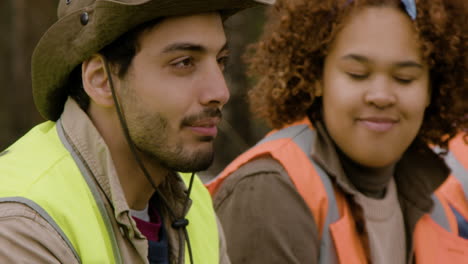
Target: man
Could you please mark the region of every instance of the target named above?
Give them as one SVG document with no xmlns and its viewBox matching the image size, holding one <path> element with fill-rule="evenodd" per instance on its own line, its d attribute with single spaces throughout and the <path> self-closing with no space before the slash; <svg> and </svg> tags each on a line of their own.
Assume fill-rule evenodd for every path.
<svg viewBox="0 0 468 264">
<path fill-rule="evenodd" d="M 225 250 L 222 232 L 218 227 L 209 195 L 193 172 L 205 169 L 212 162 L 213 142 L 221 116 L 221 109 L 230 96 L 223 75 L 224 63 L 228 54 L 222 20 L 231 14 L 267 0 L 145 0 L 59 0 L 58 20 L 45 34 L 37 46 L 32 59 L 33 93 L 38 110 L 49 121 L 39 125 L 0 155 L 0 263 L 229 263 Z M 181 177 L 177 172 L 189 172 Z"/>
</svg>

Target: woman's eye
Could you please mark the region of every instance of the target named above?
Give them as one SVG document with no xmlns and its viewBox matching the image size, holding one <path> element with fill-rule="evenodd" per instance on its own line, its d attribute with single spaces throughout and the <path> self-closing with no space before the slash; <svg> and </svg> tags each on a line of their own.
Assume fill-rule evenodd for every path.
<svg viewBox="0 0 468 264">
<path fill-rule="evenodd" d="M 413 78 L 405 77 L 394 77 L 394 79 L 398 82 L 402 84 L 409 84 L 414 80 Z"/>
<path fill-rule="evenodd" d="M 363 80 L 367 78 L 368 76 L 368 74 L 362 73 L 347 72 L 348 76 L 355 80 Z"/>
</svg>

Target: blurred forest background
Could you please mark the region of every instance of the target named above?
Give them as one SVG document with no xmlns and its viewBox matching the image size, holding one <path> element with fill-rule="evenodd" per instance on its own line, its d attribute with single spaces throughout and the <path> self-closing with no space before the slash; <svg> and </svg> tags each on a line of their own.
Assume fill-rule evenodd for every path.
<svg viewBox="0 0 468 264">
<path fill-rule="evenodd" d="M 56 11 L 58 0 L 0 0 L 0 60 L 0 82 L 2 86 L 2 94 L 0 98 L 0 151 L 6 148 L 35 125 L 44 121 L 35 108 L 32 97 L 30 71 L 30 61 L 33 50 L 42 35 L 56 20 Z M 255 41 L 259 36 L 263 27 L 265 8 L 260 7 L 244 11 L 230 18 L 226 23 L 226 27 L 231 49 L 231 58 L 227 70 L 226 78 L 231 91 L 231 99 L 224 109 L 224 120 L 220 127 L 220 133 L 215 143 L 216 151 L 215 161 L 209 170 L 201 174 L 206 181 L 221 171 L 231 160 L 254 144 L 268 131 L 265 125 L 258 120 L 254 120 L 248 110 L 246 95 L 248 88 L 252 86 L 252 81 L 248 79 L 245 73 L 246 68 L 241 57 L 247 45 Z"/>
</svg>

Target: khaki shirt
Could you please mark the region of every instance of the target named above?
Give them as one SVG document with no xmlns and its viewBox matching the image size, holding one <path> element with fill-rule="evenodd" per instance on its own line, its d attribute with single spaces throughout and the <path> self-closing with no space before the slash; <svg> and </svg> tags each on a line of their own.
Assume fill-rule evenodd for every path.
<svg viewBox="0 0 468 264">
<path fill-rule="evenodd" d="M 109 151 L 104 141 L 88 117 L 73 100 L 69 99 L 66 104 L 64 112 L 61 117 L 64 130 L 68 135 L 76 150 L 85 160 L 100 189 L 100 193 L 105 204 L 108 214 L 111 218 L 112 225 L 121 254 L 123 263 L 148 263 L 147 257 L 148 253 L 148 241 L 138 229 L 132 218 Z M 53 227 L 35 211 L 29 207 L 19 203 L 0 203 L 0 263 L 64 263 L 69 264 L 78 263 L 69 247 Z M 186 188 L 181 179 L 177 177 L 167 177 L 166 181 L 159 186 L 162 193 L 168 200 L 169 205 L 176 212 L 182 211 Z M 178 263 L 179 249 L 179 236 L 184 239 L 183 230 L 178 231 L 171 228 L 171 218 L 163 211 L 165 226 L 168 232 L 170 251 L 170 263 Z M 230 263 L 226 253 L 226 248 L 222 230 L 218 223 L 220 247 L 220 263 L 225 264 Z"/>
<path fill-rule="evenodd" d="M 233 264 L 249 263 L 290 264 L 310 264 L 319 263 L 320 241 L 317 227 L 314 218 L 305 202 L 297 190 L 284 168 L 270 156 L 264 155 L 242 166 L 225 180 L 214 197 L 214 206 L 224 228 L 228 247 L 228 253 Z M 413 245 L 412 236 L 417 222 L 424 214 L 430 212 L 433 205 L 431 194 L 441 185 L 448 175 L 449 171 L 443 160 L 437 156 L 428 148 L 421 152 L 416 152 L 411 146 L 397 164 L 395 170 L 395 182 L 397 187 L 399 203 L 403 214 L 406 244 L 406 255 L 407 263 L 413 263 Z M 317 138 L 315 145 L 310 154 L 317 163 L 324 169 L 335 184 L 347 197 L 352 197 L 359 193 L 344 173 L 333 143 L 321 124 L 315 124 L 317 131 Z M 353 203 L 356 228 L 361 236 L 365 236 L 365 225 L 362 208 L 357 203 Z"/>
</svg>

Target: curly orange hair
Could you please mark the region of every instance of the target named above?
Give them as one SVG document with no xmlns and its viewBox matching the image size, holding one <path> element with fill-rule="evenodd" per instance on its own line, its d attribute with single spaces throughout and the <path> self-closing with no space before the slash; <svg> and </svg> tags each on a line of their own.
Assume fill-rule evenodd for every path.
<svg viewBox="0 0 468 264">
<path fill-rule="evenodd" d="M 272 127 L 277 128 L 301 119 L 308 115 L 313 120 L 320 119 L 320 99 L 314 97 L 315 82 L 321 79 L 324 61 L 331 43 L 341 28 L 346 17 L 354 11 L 365 6 L 391 6 L 405 10 L 401 0 L 277 0 L 277 4 L 270 11 L 263 36 L 259 42 L 249 48 L 249 74 L 258 80 L 257 84 L 249 93 L 251 109 L 261 118 L 265 119 Z M 417 1 L 417 17 L 413 22 L 422 44 L 423 57 L 430 67 L 430 82 L 432 93 L 431 103 L 426 111 L 422 127 L 417 137 L 426 143 L 438 145 L 445 148 L 448 141 L 461 131 L 468 129 L 468 46 L 468 5 L 466 0 L 425 0 Z"/>
</svg>

